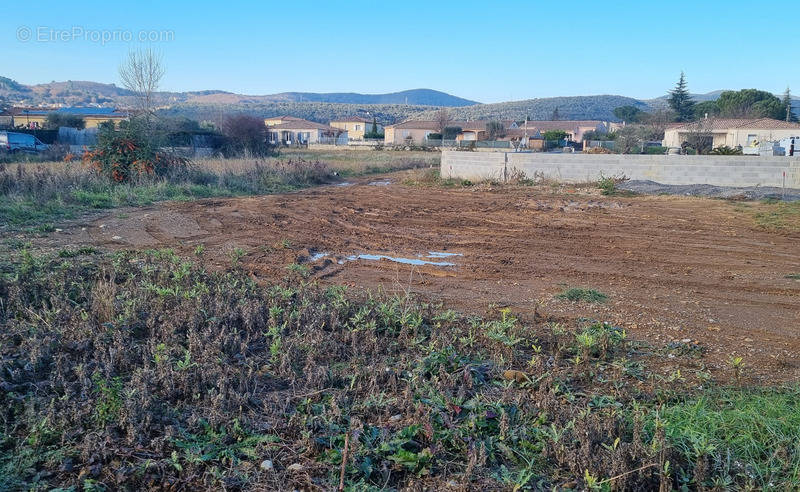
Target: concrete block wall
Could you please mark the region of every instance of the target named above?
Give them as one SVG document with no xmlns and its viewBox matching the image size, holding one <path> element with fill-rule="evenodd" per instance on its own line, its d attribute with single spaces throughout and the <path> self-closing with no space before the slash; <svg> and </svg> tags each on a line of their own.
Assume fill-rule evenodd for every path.
<svg viewBox="0 0 800 492">
<path fill-rule="evenodd" d="M 489 180 L 506 181 L 517 169 L 529 177 L 539 176 L 564 182 L 584 182 L 595 181 L 602 176 L 625 176 L 630 179 L 655 181 L 664 184 L 705 184 L 740 187 L 747 186 L 782 186 L 784 172 L 786 176 L 786 187 L 800 188 L 800 158 L 794 157 L 649 155 L 520 153 L 497 152 L 493 153 L 478 153 L 458 151 L 442 151 L 441 176 L 476 181 Z"/>
</svg>

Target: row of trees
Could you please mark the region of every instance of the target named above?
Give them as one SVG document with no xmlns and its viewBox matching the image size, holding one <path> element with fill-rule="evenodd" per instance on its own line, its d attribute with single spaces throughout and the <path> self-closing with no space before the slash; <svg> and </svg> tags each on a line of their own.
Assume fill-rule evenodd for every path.
<svg viewBox="0 0 800 492">
<path fill-rule="evenodd" d="M 792 109 L 791 91 L 787 88 L 782 99 L 768 92 L 755 89 L 745 89 L 737 91 L 723 91 L 717 100 L 698 102 L 694 101 L 688 89 L 685 75 L 682 71 L 679 80 L 675 87 L 669 94 L 668 102 L 669 106 L 674 113 L 674 119 L 678 122 L 688 122 L 707 117 L 734 118 L 759 118 L 764 117 L 792 122 L 796 122 L 797 118 Z"/>
</svg>

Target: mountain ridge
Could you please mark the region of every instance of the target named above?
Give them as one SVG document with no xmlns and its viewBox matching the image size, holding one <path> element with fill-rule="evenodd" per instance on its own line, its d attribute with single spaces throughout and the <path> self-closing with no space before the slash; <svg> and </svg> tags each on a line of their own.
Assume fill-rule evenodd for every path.
<svg viewBox="0 0 800 492">
<path fill-rule="evenodd" d="M 384 125 L 408 119 L 432 119 L 438 107 L 447 107 L 453 119 L 515 119 L 548 120 L 558 110 L 560 119 L 593 119 L 611 121 L 620 121 L 612 114 L 615 107 L 629 105 L 648 111 L 666 108 L 668 94 L 647 100 L 616 95 L 562 96 L 483 104 L 431 89 L 411 89 L 411 90 L 380 94 L 364 94 L 352 92 L 315 93 L 309 92 L 286 92 L 264 95 L 248 95 L 220 90 L 208 90 L 177 92 L 158 92 L 156 99 L 161 114 L 198 119 L 218 120 L 226 114 L 243 113 L 261 117 L 272 117 L 287 114 L 323 123 L 333 119 L 357 115 L 374 117 Z M 0 76 L 0 96 L 12 104 L 33 106 L 58 105 L 72 106 L 131 107 L 134 102 L 133 92 L 115 85 L 88 81 L 65 81 L 28 85 Z M 718 90 L 702 94 L 691 94 L 697 102 L 717 99 L 723 91 Z M 800 108 L 800 99 L 794 98 L 796 107 Z"/>
</svg>

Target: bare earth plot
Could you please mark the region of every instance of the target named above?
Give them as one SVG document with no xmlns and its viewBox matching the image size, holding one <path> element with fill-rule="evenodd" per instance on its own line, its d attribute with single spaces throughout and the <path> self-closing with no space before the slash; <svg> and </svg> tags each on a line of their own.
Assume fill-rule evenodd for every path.
<svg viewBox="0 0 800 492">
<path fill-rule="evenodd" d="M 515 313 L 563 318 L 590 317 L 623 325 L 632 337 L 660 347 L 669 342 L 690 339 L 707 348 L 706 364 L 723 369 L 731 356 L 742 356 L 754 376 L 770 383 L 800 377 L 800 281 L 786 276 L 800 271 L 800 237 L 761 230 L 748 215 L 729 202 L 685 197 L 644 196 L 627 198 L 575 193 L 556 193 L 548 188 L 521 187 L 444 189 L 401 185 L 396 175 L 389 175 L 390 183 L 374 178 L 346 186 L 330 186 L 283 195 L 164 204 L 120 212 L 63 231 L 72 243 L 92 242 L 112 249 L 170 247 L 191 256 L 197 245 L 205 245 L 204 260 L 216 266 L 230 265 L 230 251 L 241 247 L 246 253 L 241 261 L 259 279 L 269 280 L 287 276 L 289 264 L 307 264 L 313 277 L 325 283 L 421 293 L 452 308 L 482 314 L 490 304 L 511 307 Z M 609 295 L 607 304 L 574 303 L 554 298 L 566 287 L 592 287 Z M 364 254 L 451 265 L 401 263 L 387 258 L 367 259 L 354 257 Z"/>
</svg>

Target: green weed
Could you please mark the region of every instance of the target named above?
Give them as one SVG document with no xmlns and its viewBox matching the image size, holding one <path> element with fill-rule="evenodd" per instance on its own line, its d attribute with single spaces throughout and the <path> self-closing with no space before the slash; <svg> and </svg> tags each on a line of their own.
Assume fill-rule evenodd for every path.
<svg viewBox="0 0 800 492">
<path fill-rule="evenodd" d="M 607 295 L 595 289 L 577 288 L 570 288 L 555 296 L 560 299 L 564 299 L 575 302 L 579 302 L 579 301 L 591 303 L 605 303 L 608 299 Z"/>
</svg>

